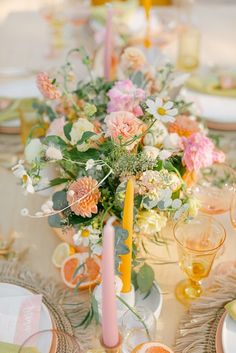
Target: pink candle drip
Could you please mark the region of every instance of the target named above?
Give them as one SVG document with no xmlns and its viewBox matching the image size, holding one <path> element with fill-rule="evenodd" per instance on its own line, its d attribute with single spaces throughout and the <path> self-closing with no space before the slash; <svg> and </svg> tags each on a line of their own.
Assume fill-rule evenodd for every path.
<svg viewBox="0 0 236 353">
<path fill-rule="evenodd" d="M 103 342 L 105 346 L 110 347 L 114 347 L 118 344 L 119 340 L 119 336 L 117 319 L 116 294 L 115 289 L 114 256 L 114 247 L 115 231 L 112 225 L 113 218 L 111 218 L 104 227 L 103 236 L 103 242 L 102 265 L 102 332 Z"/>
<path fill-rule="evenodd" d="M 108 3 L 107 19 L 105 35 L 104 48 L 104 76 L 107 81 L 109 81 L 111 77 L 111 73 L 112 55 L 112 22 L 113 12 L 112 5 Z"/>
</svg>

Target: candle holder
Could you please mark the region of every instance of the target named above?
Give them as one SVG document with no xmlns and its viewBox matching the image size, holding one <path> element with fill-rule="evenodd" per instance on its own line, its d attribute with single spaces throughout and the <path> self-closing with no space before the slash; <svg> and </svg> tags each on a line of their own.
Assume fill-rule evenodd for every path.
<svg viewBox="0 0 236 353">
<path fill-rule="evenodd" d="M 126 302 L 129 306 L 133 307 L 135 304 L 135 290 L 133 284 L 130 291 L 125 293 L 123 292 L 120 293 L 120 296 L 122 300 Z M 124 307 L 124 304 L 120 303 L 122 307 L 123 305 Z M 127 310 L 127 306 L 125 309 Z"/>
<path fill-rule="evenodd" d="M 116 346 L 112 347 L 109 347 L 105 345 L 103 339 L 102 334 L 100 337 L 100 343 L 106 353 L 121 353 L 122 340 L 123 342 L 121 334 L 119 334 L 119 340 Z"/>
</svg>

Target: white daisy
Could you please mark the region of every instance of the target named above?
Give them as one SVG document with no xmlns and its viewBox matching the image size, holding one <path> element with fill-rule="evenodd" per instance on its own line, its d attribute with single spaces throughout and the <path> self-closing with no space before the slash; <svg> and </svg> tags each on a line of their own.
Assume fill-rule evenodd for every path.
<svg viewBox="0 0 236 353">
<path fill-rule="evenodd" d="M 146 102 L 148 109 L 146 109 L 147 112 L 154 116 L 154 118 L 165 123 L 169 122 L 173 122 L 175 120 L 174 116 L 177 115 L 178 111 L 176 108 L 173 108 L 174 104 L 172 101 L 165 102 L 160 98 L 156 98 L 156 100 L 154 101 L 150 99 L 149 98 Z"/>
<path fill-rule="evenodd" d="M 90 245 L 91 245 L 91 248 L 96 245 L 99 241 L 99 236 L 101 232 L 100 231 L 95 229 L 91 226 L 87 226 L 82 229 L 78 230 L 78 232 L 74 234 L 73 239 L 75 245 L 78 246 L 82 246 L 86 247 Z"/>
</svg>

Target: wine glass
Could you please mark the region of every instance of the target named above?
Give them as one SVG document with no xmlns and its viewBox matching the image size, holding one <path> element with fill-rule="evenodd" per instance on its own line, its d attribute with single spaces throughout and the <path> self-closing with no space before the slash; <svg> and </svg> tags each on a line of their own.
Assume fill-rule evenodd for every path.
<svg viewBox="0 0 236 353">
<path fill-rule="evenodd" d="M 235 192 L 236 186 L 236 173 L 231 167 L 223 163 L 218 164 L 213 164 L 211 167 L 203 168 L 200 171 L 196 185 L 193 186 L 191 190 L 196 198 L 200 201 L 201 207 L 201 212 L 209 214 L 221 214 L 226 212 L 230 210 L 231 205 L 233 197 Z"/>
<path fill-rule="evenodd" d="M 134 308 L 130 309 L 125 312 L 121 319 L 121 331 L 123 338 L 123 352 L 130 352 L 138 345 L 144 342 L 155 340 L 156 330 L 156 321 L 155 317 L 153 313 L 150 309 L 141 306 L 137 306 Z"/>
<path fill-rule="evenodd" d="M 184 304 L 187 305 L 193 300 L 199 297 L 202 293 L 201 280 L 208 276 L 217 253 L 222 247 L 226 237 L 226 233 L 223 225 L 212 217 L 207 215 L 198 215 L 197 217 L 191 220 L 181 220 L 177 222 L 174 228 L 174 235 L 177 246 L 180 267 L 185 273 L 188 279 L 180 282 L 177 286 L 175 292 L 177 299 Z"/>
<path fill-rule="evenodd" d="M 80 353 L 81 349 L 78 341 L 76 337 L 70 335 L 64 332 L 55 330 L 43 330 L 45 331 L 40 331 L 34 334 L 27 339 L 21 346 L 18 353 L 22 353 L 26 351 L 26 347 L 30 352 L 41 353 L 54 353 L 58 352 L 63 353 Z"/>
</svg>

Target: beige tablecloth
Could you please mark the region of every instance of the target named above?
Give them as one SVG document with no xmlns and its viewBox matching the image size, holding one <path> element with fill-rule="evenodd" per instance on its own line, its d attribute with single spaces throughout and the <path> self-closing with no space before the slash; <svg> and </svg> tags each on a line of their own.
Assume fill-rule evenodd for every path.
<svg viewBox="0 0 236 353">
<path fill-rule="evenodd" d="M 46 219 L 39 220 L 24 218 L 20 215 L 20 210 L 25 207 L 33 212 L 40 209 L 45 197 L 37 195 L 24 196 L 20 187 L 11 172 L 5 169 L 0 169 L 0 203 L 1 207 L 0 218 L 0 224 L 3 234 L 13 228 L 22 234 L 22 239 L 19 243 L 20 247 L 26 246 L 30 247 L 28 264 L 31 268 L 44 274 L 60 278 L 59 274 L 51 262 L 52 253 L 59 240 L 48 227 Z M 37 13 L 23 12 L 19 14 L 12 14 L 0 24 L 0 41 L 5 44 L 0 55 L 0 69 L 8 66 L 27 67 L 34 69 L 45 69 L 44 65 L 50 67 L 52 62 L 48 63 L 45 56 L 47 41 L 47 29 Z M 225 7 L 199 7 L 196 13 L 199 21 L 202 25 L 204 53 L 203 60 L 220 64 L 231 64 L 236 62 L 235 29 L 236 6 L 231 5 L 230 9 Z M 173 345 L 177 326 L 179 321 L 185 310 L 183 306 L 177 302 L 174 296 L 174 289 L 177 282 L 185 277 L 176 264 L 171 265 L 159 265 L 155 266 L 156 279 L 162 289 L 164 300 L 161 316 L 157 323 L 158 337 L 167 344 Z M 236 234 L 229 221 L 229 214 L 219 217 L 227 229 L 227 239 L 223 255 L 217 259 L 215 263 L 226 260 L 235 260 Z M 160 257 L 169 259 L 167 252 L 163 247 L 156 247 L 152 250 Z M 170 249 L 172 260 L 177 258 L 174 243 Z M 174 46 L 166 49 L 173 55 L 175 51 Z"/>
</svg>

